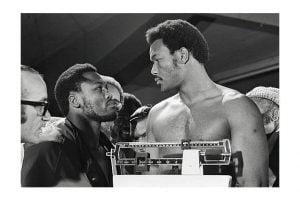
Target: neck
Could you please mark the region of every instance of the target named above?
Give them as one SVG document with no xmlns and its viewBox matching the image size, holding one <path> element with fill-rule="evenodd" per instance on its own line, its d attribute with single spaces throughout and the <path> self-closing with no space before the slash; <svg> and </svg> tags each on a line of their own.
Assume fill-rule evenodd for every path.
<svg viewBox="0 0 300 200">
<path fill-rule="evenodd" d="M 67 116 L 67 118 L 83 133 L 85 133 L 82 136 L 87 144 L 92 147 L 96 147 L 98 146 L 100 133 L 101 127 L 101 122 L 95 121 L 90 119 L 83 115 L 79 113 L 72 113 L 71 110 Z"/>
<path fill-rule="evenodd" d="M 190 105 L 196 102 L 199 102 L 216 96 L 219 95 L 219 90 L 218 90 L 216 85 L 209 77 L 203 65 L 195 61 L 188 66 L 186 67 L 188 68 L 183 82 L 181 85 L 179 92 L 180 97 L 182 100 L 186 105 Z"/>
</svg>

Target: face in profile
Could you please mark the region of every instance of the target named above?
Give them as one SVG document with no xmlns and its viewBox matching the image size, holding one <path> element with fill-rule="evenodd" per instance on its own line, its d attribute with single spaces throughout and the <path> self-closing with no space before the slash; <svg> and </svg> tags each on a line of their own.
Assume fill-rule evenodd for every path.
<svg viewBox="0 0 300 200">
<path fill-rule="evenodd" d="M 180 75 L 176 66 L 176 63 L 175 56 L 171 55 L 169 50 L 163 43 L 161 39 L 157 40 L 151 44 L 150 49 L 150 59 L 153 63 L 151 71 L 151 73 L 154 77 L 154 79 L 157 85 L 160 85 L 161 89 L 161 91 L 167 91 L 174 88 L 178 87 L 181 81 L 180 79 Z"/>
<path fill-rule="evenodd" d="M 21 142 L 28 143 L 37 143 L 43 127 L 44 127 L 46 122 L 50 119 L 50 115 L 47 110 L 44 117 L 43 115 L 45 108 L 44 106 L 21 105 L 21 112 L 22 117 L 21 124 Z M 47 90 L 45 82 L 42 79 L 40 75 L 35 74 L 25 71 L 24 73 L 23 70 L 21 74 L 22 100 L 37 102 L 43 102 L 47 100 Z"/>
<path fill-rule="evenodd" d="M 107 84 L 101 77 L 101 75 L 95 72 L 87 72 L 82 75 L 88 80 L 81 84 L 80 101 L 81 107 L 84 114 L 91 119 L 98 121 L 107 121 L 111 120 L 112 116 L 116 116 L 115 115 L 118 110 L 118 107 L 115 101 L 112 97 L 107 88 Z"/>
</svg>

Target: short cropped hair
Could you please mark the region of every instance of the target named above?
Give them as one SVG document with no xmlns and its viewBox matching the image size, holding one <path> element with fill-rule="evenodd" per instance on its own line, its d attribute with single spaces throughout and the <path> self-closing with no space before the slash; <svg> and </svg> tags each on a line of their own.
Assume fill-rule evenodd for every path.
<svg viewBox="0 0 300 200">
<path fill-rule="evenodd" d="M 207 42 L 203 35 L 195 26 L 191 24 L 186 21 L 179 19 L 175 20 L 168 20 L 164 22 L 159 24 L 155 27 L 150 28 L 146 33 L 146 40 L 150 46 L 155 40 L 162 39 L 163 43 L 167 46 L 171 54 L 183 47 L 187 48 L 189 52 L 191 52 L 194 58 L 204 65 L 208 61 L 209 57 L 209 50 Z"/>
<path fill-rule="evenodd" d="M 93 65 L 86 63 L 84 64 L 76 64 L 72 66 L 65 71 L 61 74 L 56 82 L 54 90 L 55 98 L 62 114 L 65 116 L 68 114 L 69 110 L 69 100 L 68 102 L 69 95 L 71 91 L 80 92 L 81 90 L 81 83 L 87 80 L 82 75 L 87 72 L 97 72 L 97 70 Z"/>
</svg>

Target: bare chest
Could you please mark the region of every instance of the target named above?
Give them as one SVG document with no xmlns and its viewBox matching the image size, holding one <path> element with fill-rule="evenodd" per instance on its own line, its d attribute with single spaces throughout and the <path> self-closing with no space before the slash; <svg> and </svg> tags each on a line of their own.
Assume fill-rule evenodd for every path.
<svg viewBox="0 0 300 200">
<path fill-rule="evenodd" d="M 172 109 L 164 109 L 153 119 L 152 124 L 152 129 L 156 142 L 172 142 L 179 141 L 182 139 L 186 138 L 188 133 L 189 133 L 189 113 L 184 109 L 170 110 Z"/>
<path fill-rule="evenodd" d="M 192 111 L 191 118 L 189 125 L 189 139 L 194 140 L 210 141 L 219 140 L 226 138 L 230 138 L 230 130 L 228 122 L 226 117 L 221 111 L 219 112 L 203 112 L 203 111 L 200 113 L 196 111 Z"/>
<path fill-rule="evenodd" d="M 221 109 L 194 108 L 189 110 L 183 109 L 172 111 L 167 109 L 162 111 L 153 121 L 152 128 L 153 132 L 156 142 L 177 142 L 183 139 L 200 140 L 212 141 L 210 140 L 218 140 L 226 138 L 230 138 L 230 131 L 226 116 Z"/>
</svg>

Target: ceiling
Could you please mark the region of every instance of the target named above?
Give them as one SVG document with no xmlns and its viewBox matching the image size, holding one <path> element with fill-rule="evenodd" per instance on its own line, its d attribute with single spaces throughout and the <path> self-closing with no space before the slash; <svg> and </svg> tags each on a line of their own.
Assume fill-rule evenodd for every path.
<svg viewBox="0 0 300 200">
<path fill-rule="evenodd" d="M 150 73 L 150 64 L 148 52 L 149 48 L 145 40 L 145 33 L 147 29 L 168 19 L 184 19 L 195 25 L 204 35 L 208 42 L 210 50 L 210 60 L 206 66 L 208 73 L 216 82 L 244 92 L 258 85 L 272 86 L 279 87 L 279 14 L 274 13 L 248 14 L 227 13 L 211 14 L 195 14 L 191 13 L 159 14 L 152 13 L 144 14 L 117 14 L 112 13 L 106 14 L 78 14 L 74 13 L 62 14 L 38 14 L 22 13 L 21 18 L 21 64 L 32 66 L 44 75 L 47 84 L 50 101 L 55 102 L 53 92 L 55 82 L 59 75 L 69 67 L 77 63 L 90 63 L 98 68 L 98 71 L 102 74 L 115 77 L 121 84 L 126 92 L 134 93 L 144 104 L 149 103 L 153 104 L 175 93 L 173 91 L 161 94 Z M 55 115 L 60 115 L 56 105 L 52 102 L 51 111 Z"/>
</svg>

